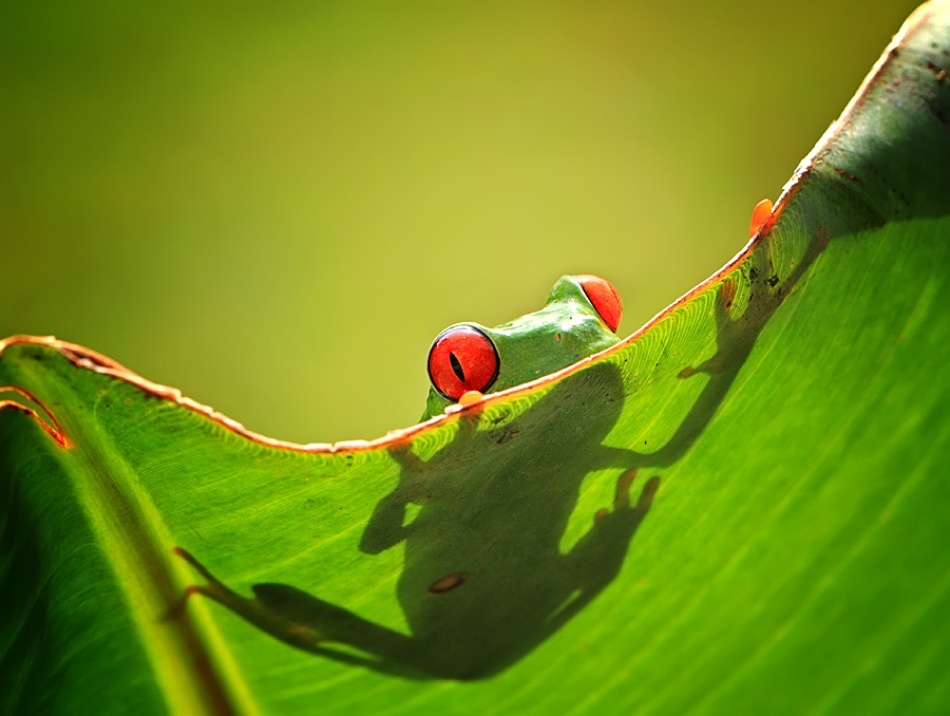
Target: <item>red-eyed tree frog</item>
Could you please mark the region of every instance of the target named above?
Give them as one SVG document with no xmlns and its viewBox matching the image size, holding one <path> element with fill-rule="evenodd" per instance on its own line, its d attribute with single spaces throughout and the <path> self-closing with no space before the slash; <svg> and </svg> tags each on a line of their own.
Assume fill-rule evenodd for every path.
<svg viewBox="0 0 950 716">
<path fill-rule="evenodd" d="M 245 598 L 217 579 L 182 547 L 176 552 L 195 566 L 208 582 L 186 591 L 210 596 L 277 638 L 296 647 L 333 660 L 410 678 L 478 679 L 488 677 L 512 665 L 563 626 L 611 582 L 623 565 L 632 537 L 649 510 L 660 478 L 647 479 L 637 499 L 630 491 L 643 456 L 632 450 L 604 445 L 626 399 L 619 366 L 607 361 L 561 379 L 542 399 L 512 419 L 480 426 L 478 414 L 461 414 L 453 441 L 423 461 L 410 441 L 395 440 L 388 451 L 399 467 L 398 481 L 374 506 L 354 549 L 370 558 L 400 546 L 404 561 L 395 592 L 409 631 L 381 623 L 321 597 L 321 584 L 258 583 L 251 586 L 255 597 Z M 616 344 L 622 309 L 617 291 L 604 279 L 582 274 L 560 278 L 542 309 L 492 329 L 469 323 L 454 325 L 438 335 L 429 353 L 428 368 L 432 383 L 425 419 L 470 394 L 502 390 L 548 374 Z M 563 543 L 585 477 L 600 472 L 614 496 L 579 524 L 568 544 Z"/>
<path fill-rule="evenodd" d="M 616 289 L 604 279 L 590 275 L 563 276 L 556 282 L 544 307 L 539 310 L 493 328 L 473 323 L 461 323 L 450 326 L 435 339 L 428 356 L 428 371 L 431 383 L 423 420 L 442 413 L 448 406 L 462 400 L 463 404 L 474 394 L 500 391 L 552 373 L 619 342 L 616 332 L 622 316 L 622 302 Z"/>
<path fill-rule="evenodd" d="M 388 624 L 326 599 L 321 583 L 264 582 L 250 585 L 254 597 L 243 596 L 212 575 L 184 547 L 175 550 L 204 576 L 207 583 L 187 589 L 215 599 L 273 636 L 302 650 L 337 661 L 403 677 L 470 680 L 489 677 L 513 665 L 566 624 L 611 583 L 623 565 L 634 534 L 649 511 L 661 479 L 656 474 L 645 481 L 636 499 L 631 489 L 639 468 L 667 466 L 678 460 L 702 431 L 732 383 L 770 311 L 759 312 L 759 322 L 734 321 L 729 314 L 736 286 L 726 281 L 716 299 L 717 353 L 700 366 L 680 369 L 681 379 L 703 372 L 710 377 L 674 435 L 644 454 L 608 440 L 629 398 L 619 362 L 597 361 L 554 382 L 549 392 L 509 418 L 482 423 L 478 411 L 462 411 L 455 419 L 457 430 L 451 440 L 423 459 L 413 436 L 393 439 L 386 448 L 399 474 L 387 493 L 375 498 L 360 536 L 352 535 L 352 564 L 399 548 L 404 562 L 394 590 L 406 625 Z M 470 405 L 487 392 L 504 390 L 552 373 L 616 344 L 622 308 L 618 292 L 606 281 L 591 275 L 561 277 L 543 308 L 492 329 L 470 322 L 453 325 L 438 335 L 428 354 L 428 370 L 432 383 L 423 420 L 437 416 L 453 404 Z M 598 500 L 592 515 L 573 520 L 583 486 L 590 476 L 614 498 Z M 774 307 L 795 279 L 791 276 L 780 294 L 771 282 L 759 283 L 762 305 Z M 760 232 L 772 218 L 770 203 L 762 202 L 754 213 L 750 232 Z M 800 273 L 811 262 L 806 259 L 795 269 Z M 329 491 L 331 481 L 312 488 Z M 318 542 L 312 556 L 321 556 Z"/>
</svg>

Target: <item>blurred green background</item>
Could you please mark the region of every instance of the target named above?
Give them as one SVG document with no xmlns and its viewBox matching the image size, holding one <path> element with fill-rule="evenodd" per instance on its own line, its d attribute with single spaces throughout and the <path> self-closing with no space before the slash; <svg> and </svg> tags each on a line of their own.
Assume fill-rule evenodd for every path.
<svg viewBox="0 0 950 716">
<path fill-rule="evenodd" d="M 721 4 L 688 0 L 676 3 L 564 2 L 305 2 L 204 4 L 92 2 L 0 4 L 0 333 L 49 333 L 99 350 L 153 380 L 172 385 L 264 433 L 301 442 L 371 437 L 416 421 L 424 406 L 428 344 L 444 326 L 463 319 L 495 324 L 538 308 L 562 273 L 595 272 L 613 281 L 626 300 L 625 335 L 727 261 L 744 243 L 754 202 L 777 195 L 797 164 L 841 110 L 916 2 L 851 0 Z"/>
</svg>

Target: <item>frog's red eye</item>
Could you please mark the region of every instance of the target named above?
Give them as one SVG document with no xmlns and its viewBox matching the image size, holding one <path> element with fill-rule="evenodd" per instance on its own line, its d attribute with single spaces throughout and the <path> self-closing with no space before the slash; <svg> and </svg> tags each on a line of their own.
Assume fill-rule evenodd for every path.
<svg viewBox="0 0 950 716">
<path fill-rule="evenodd" d="M 622 303 L 619 294 L 612 284 L 605 280 L 596 276 L 584 275 L 576 278 L 593 306 L 601 318 L 611 331 L 616 332 L 622 318 Z"/>
<path fill-rule="evenodd" d="M 499 368 L 499 358 L 494 345 L 490 338 L 481 331 L 472 326 L 461 325 L 448 328 L 436 338 L 429 353 L 428 362 L 428 370 L 431 381 L 438 392 L 451 400 L 458 400 L 465 392 L 472 391 L 485 392 L 494 382 L 497 377 Z"/>
</svg>

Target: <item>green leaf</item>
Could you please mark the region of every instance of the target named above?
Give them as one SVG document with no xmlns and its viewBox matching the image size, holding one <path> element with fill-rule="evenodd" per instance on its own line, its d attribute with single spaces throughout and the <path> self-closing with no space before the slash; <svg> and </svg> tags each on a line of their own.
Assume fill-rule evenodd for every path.
<svg viewBox="0 0 950 716">
<path fill-rule="evenodd" d="M 14 337 L 0 343 L 0 382 L 9 397 L 0 410 L 2 529 L 0 698 L 4 712 L 446 712 L 937 712 L 950 707 L 945 669 L 950 643 L 950 524 L 943 457 L 950 446 L 950 383 L 946 371 L 950 334 L 950 2 L 925 4 L 909 21 L 852 102 L 795 174 L 759 235 L 729 264 L 620 345 L 559 373 L 369 443 L 297 446 L 262 437 L 90 350 L 48 338 Z"/>
</svg>

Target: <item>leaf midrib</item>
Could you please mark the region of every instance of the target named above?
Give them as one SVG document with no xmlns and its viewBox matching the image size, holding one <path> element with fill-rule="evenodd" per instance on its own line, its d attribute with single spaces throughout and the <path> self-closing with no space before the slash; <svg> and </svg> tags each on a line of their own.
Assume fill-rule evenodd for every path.
<svg viewBox="0 0 950 716">
<path fill-rule="evenodd" d="M 64 449 L 48 438 L 49 450 L 68 455 L 62 462 L 89 523 L 99 540 L 100 548 L 122 593 L 161 692 L 171 713 L 204 713 L 225 715 L 257 712 L 244 683 L 237 683 L 233 669 L 226 669 L 229 678 L 223 677 L 221 663 L 231 661 L 218 653 L 224 645 L 207 632 L 213 628 L 204 609 L 184 608 L 184 567 L 176 570 L 167 547 L 173 542 L 151 499 L 106 433 L 98 429 L 94 411 L 81 421 L 68 412 L 59 418 L 64 433 L 70 437 L 73 447 Z M 69 386 L 56 385 L 49 403 L 69 402 Z M 208 640 L 218 648 L 208 648 Z"/>
</svg>

